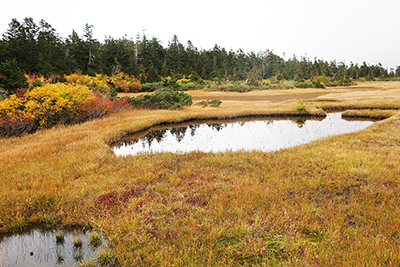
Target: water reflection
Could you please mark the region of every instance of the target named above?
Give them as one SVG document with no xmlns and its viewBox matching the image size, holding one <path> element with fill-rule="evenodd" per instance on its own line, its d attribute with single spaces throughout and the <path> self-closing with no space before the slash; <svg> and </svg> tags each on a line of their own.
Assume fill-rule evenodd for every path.
<svg viewBox="0 0 400 267">
<path fill-rule="evenodd" d="M 138 133 L 120 141 L 113 149 L 117 155 L 134 155 L 144 152 L 187 152 L 194 151 L 215 152 L 229 150 L 235 151 L 243 149 L 246 150 L 259 150 L 267 152 L 306 143 L 326 136 L 350 132 L 363 129 L 374 123 L 371 121 L 349 121 L 341 119 L 341 113 L 330 113 L 322 120 L 307 120 L 300 118 L 293 120 L 254 120 L 230 122 L 213 122 L 174 126 L 161 128 L 161 127 L 142 133 Z"/>
<path fill-rule="evenodd" d="M 11 234 L 6 234 L 0 235 L 0 266 L 72 266 L 79 265 L 83 259 L 95 258 L 101 249 L 106 249 L 107 244 L 104 240 L 102 247 L 93 247 L 90 243 L 88 239 L 90 235 L 90 231 L 82 231 L 82 228 L 67 229 L 63 230 L 64 234 L 62 240 L 56 239 L 56 231 L 42 227 L 36 227 L 19 233 Z M 77 246 L 74 242 L 75 239 L 81 239 L 81 244 Z"/>
</svg>

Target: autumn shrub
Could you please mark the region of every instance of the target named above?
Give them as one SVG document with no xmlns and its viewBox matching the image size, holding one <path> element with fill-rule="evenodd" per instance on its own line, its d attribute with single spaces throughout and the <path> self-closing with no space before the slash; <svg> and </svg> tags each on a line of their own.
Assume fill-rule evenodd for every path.
<svg viewBox="0 0 400 267">
<path fill-rule="evenodd" d="M 118 72 L 118 73 L 112 76 L 110 80 L 115 85 L 118 92 L 123 92 L 127 93 L 132 92 L 137 92 L 141 91 L 142 87 L 140 82 L 137 78 L 132 75 L 128 75 L 128 74 L 122 72 Z"/>
<path fill-rule="evenodd" d="M 184 92 L 168 91 L 158 92 L 137 97 L 131 97 L 128 101 L 131 106 L 136 108 L 155 109 L 180 109 L 186 106 L 190 106 L 192 103 L 192 97 Z"/>
<path fill-rule="evenodd" d="M 160 77 L 161 81 L 154 82 L 150 82 L 142 83 L 142 90 L 140 91 L 149 92 L 153 92 L 161 90 L 187 91 L 190 90 L 203 89 L 205 84 L 203 80 L 201 79 L 195 79 L 197 80 L 191 79 L 191 75 L 187 76 L 183 75 L 181 76 L 172 78 L 171 76 L 164 77 Z"/>
<path fill-rule="evenodd" d="M 9 115 L 11 116 L 14 111 L 19 110 L 23 110 L 24 100 L 23 98 L 18 96 L 15 94 L 14 94 L 0 102 L 0 116 Z"/>
<path fill-rule="evenodd" d="M 313 84 L 315 88 L 320 88 L 325 89 L 326 88 L 324 83 L 319 81 L 313 81 Z"/>
<path fill-rule="evenodd" d="M 69 85 L 59 83 L 55 84 L 48 84 L 41 87 L 37 87 L 26 93 L 25 96 L 24 111 L 32 114 L 39 123 L 39 128 L 47 128 L 59 123 L 67 124 L 73 122 L 74 122 L 76 116 L 80 114 L 79 106 L 83 103 L 94 98 L 93 91 L 86 86 L 78 85 Z"/>
<path fill-rule="evenodd" d="M 111 101 L 109 94 L 95 93 L 86 86 L 56 83 L 58 84 L 47 84 L 43 86 L 38 86 L 27 92 L 22 96 L 14 95 L 0 102 L 0 136 L 19 136 L 25 133 L 29 133 L 41 128 L 48 128 L 60 123 L 65 124 L 79 123 L 85 121 L 102 117 L 118 111 L 127 106 L 128 99 L 118 99 Z"/>
<path fill-rule="evenodd" d="M 94 76 L 85 75 L 76 73 L 65 76 L 67 83 L 75 85 L 84 85 L 94 90 L 106 93 L 113 89 L 114 89 L 118 92 L 126 92 L 124 93 L 133 92 L 137 92 L 141 91 L 142 87 L 139 80 L 132 75 L 129 75 L 122 72 L 118 72 L 118 73 L 110 77 L 106 75 L 97 74 L 93 77 Z"/>
<path fill-rule="evenodd" d="M 26 133 L 30 133 L 35 131 L 37 127 L 37 124 L 35 120 L 33 115 L 29 113 L 24 113 L 20 111 L 16 111 L 13 113 L 0 116 L 0 137 L 21 136 Z"/>
<path fill-rule="evenodd" d="M 52 80 L 54 79 L 46 79 L 43 75 L 31 74 L 24 74 L 24 75 L 29 86 L 29 90 L 33 89 L 34 88 L 39 86 L 43 86 L 45 84 L 52 83 Z"/>
<path fill-rule="evenodd" d="M 185 84 L 191 82 L 190 76 L 186 77 L 184 74 L 183 77 L 179 79 L 176 80 L 176 83 L 179 84 Z"/>
<path fill-rule="evenodd" d="M 94 98 L 88 100 L 82 103 L 79 108 L 79 113 L 74 120 L 74 122 L 82 122 L 98 118 L 109 115 L 109 114 L 117 112 L 124 108 L 128 106 L 128 98 L 114 99 L 116 100 L 111 101 L 107 95 L 96 94 Z"/>
<path fill-rule="evenodd" d="M 92 89 L 100 91 L 104 93 L 109 91 L 112 86 L 110 86 L 108 82 L 110 78 L 106 75 L 104 75 L 98 74 L 94 77 L 87 75 L 80 74 L 76 73 L 72 74 L 63 76 L 65 77 L 66 83 L 73 85 L 81 85 L 86 86 Z"/>
<path fill-rule="evenodd" d="M 168 77 L 163 77 L 161 78 L 163 83 L 163 86 L 168 88 L 175 89 L 173 88 L 177 88 L 180 86 L 177 83 L 177 79 L 179 78 L 173 78 L 170 76 L 166 76 Z"/>
</svg>

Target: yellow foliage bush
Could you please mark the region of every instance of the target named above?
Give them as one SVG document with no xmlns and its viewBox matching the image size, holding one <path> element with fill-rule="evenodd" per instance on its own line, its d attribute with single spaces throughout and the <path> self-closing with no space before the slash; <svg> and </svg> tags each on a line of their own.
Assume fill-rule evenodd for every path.
<svg viewBox="0 0 400 267">
<path fill-rule="evenodd" d="M 0 115 L 6 115 L 10 116 L 17 110 L 19 110 L 23 108 L 24 104 L 24 100 L 20 97 L 14 94 L 15 95 L 11 95 L 10 98 L 8 98 L 0 102 Z"/>
<path fill-rule="evenodd" d="M 191 79 L 187 79 L 183 78 L 176 81 L 177 84 L 187 83 L 191 81 Z"/>
<path fill-rule="evenodd" d="M 108 92 L 113 86 L 109 84 L 114 84 L 118 91 L 127 92 L 136 92 L 141 91 L 142 87 L 139 80 L 132 75 L 129 75 L 122 72 L 119 72 L 111 77 L 104 75 L 98 74 L 94 77 L 87 75 L 78 74 L 76 73 L 68 75 L 69 76 L 65 75 L 65 78 L 69 84 L 78 85 L 84 85 L 95 90 L 98 90 L 102 92 Z"/>
<path fill-rule="evenodd" d="M 118 73 L 114 75 L 111 77 L 111 81 L 115 84 L 118 91 L 127 92 L 125 93 L 132 92 L 139 92 L 142 88 L 142 87 L 139 80 L 135 77 L 122 72 L 118 72 Z"/>
<path fill-rule="evenodd" d="M 79 113 L 79 108 L 80 104 L 88 100 L 95 98 L 93 91 L 86 86 L 82 85 L 74 85 L 58 83 L 56 84 L 47 84 L 41 87 L 37 87 L 25 94 L 25 112 L 30 113 L 39 121 L 40 128 L 43 128 L 51 126 L 61 121 L 67 122 Z"/>
<path fill-rule="evenodd" d="M 191 82 L 190 76 L 190 74 L 187 78 L 184 74 L 182 79 L 179 79 L 175 82 L 178 84 L 187 83 Z"/>
<path fill-rule="evenodd" d="M 169 76 L 165 77 L 161 77 L 161 80 L 165 83 L 167 83 L 171 81 L 173 79 Z"/>
<path fill-rule="evenodd" d="M 33 83 L 30 90 L 23 95 L 19 94 L 15 94 L 0 102 L 0 137 L 9 136 L 20 136 L 26 133 L 30 133 L 42 128 L 47 128 L 60 123 L 67 124 L 78 123 L 108 115 L 109 114 L 118 111 L 127 106 L 127 99 L 117 100 L 112 101 L 109 94 L 105 94 L 99 93 L 100 90 L 93 91 L 88 85 L 96 85 L 97 90 L 101 84 L 107 84 L 109 77 L 100 75 L 96 77 L 92 77 L 84 75 L 73 74 L 66 77 L 68 81 L 66 84 L 62 83 L 53 84 L 46 80 L 40 79 L 32 79 Z M 120 86 L 126 90 L 131 86 L 127 81 L 122 79 L 117 81 Z"/>
<path fill-rule="evenodd" d="M 16 113 L 32 114 L 35 119 L 39 122 L 40 128 L 43 128 L 51 126 L 61 121 L 67 121 L 78 114 L 80 104 L 88 100 L 95 98 L 93 91 L 86 86 L 75 86 L 59 83 L 55 84 L 47 84 L 41 87 L 37 87 L 26 93 L 24 97 L 19 97 L 13 94 L 11 97 L 0 102 L 0 115 L 12 117 Z"/>
<path fill-rule="evenodd" d="M 83 85 L 98 90 L 102 92 L 107 92 L 110 88 L 108 85 L 107 80 L 110 78 L 106 75 L 104 75 L 98 74 L 94 77 L 88 75 L 84 75 L 75 73 L 74 74 L 66 75 L 63 77 L 66 79 L 67 83 L 74 85 Z"/>
</svg>

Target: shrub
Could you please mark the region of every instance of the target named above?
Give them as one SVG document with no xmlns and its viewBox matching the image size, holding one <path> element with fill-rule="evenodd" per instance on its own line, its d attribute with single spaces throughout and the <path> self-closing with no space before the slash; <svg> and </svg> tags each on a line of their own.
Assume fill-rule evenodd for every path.
<svg viewBox="0 0 400 267">
<path fill-rule="evenodd" d="M 209 84 L 206 89 L 208 91 L 215 91 L 234 92 L 238 92 L 242 93 L 251 91 L 252 89 L 253 91 L 253 87 L 247 84 L 235 83 L 231 83 L 222 85 L 213 84 Z"/>
<path fill-rule="evenodd" d="M 317 81 L 313 81 L 313 87 L 317 88 L 321 88 L 325 89 L 325 84 L 323 82 Z"/>
<path fill-rule="evenodd" d="M 44 84 L 51 83 L 51 79 L 45 79 L 45 77 L 43 75 L 29 74 L 30 75 L 26 74 L 24 75 L 26 79 L 29 86 L 29 90 L 33 89 L 34 88 L 39 86 L 43 86 Z"/>
<path fill-rule="evenodd" d="M 179 86 L 180 90 L 185 91 L 191 90 L 202 89 L 204 86 L 203 85 L 196 82 L 189 82 L 185 83 L 180 83 Z"/>
<path fill-rule="evenodd" d="M 94 77 L 88 75 L 76 74 L 77 73 L 65 76 L 67 83 L 75 85 L 84 85 L 94 90 L 99 91 L 103 93 L 109 92 L 110 90 L 114 89 L 119 92 L 136 92 L 141 91 L 142 87 L 139 80 L 132 75 L 129 75 L 122 72 L 119 72 L 111 77 L 109 77 L 106 75 L 96 74 L 96 76 Z"/>
<path fill-rule="evenodd" d="M 132 75 L 129 75 L 122 72 L 118 72 L 117 74 L 113 75 L 110 79 L 112 83 L 114 83 L 116 88 L 118 92 L 126 92 L 124 93 L 133 92 L 138 92 L 142 90 L 142 86 L 139 80 Z"/>
<path fill-rule="evenodd" d="M 26 133 L 31 133 L 35 131 L 37 127 L 35 120 L 33 115 L 29 113 L 24 113 L 20 111 L 17 111 L 12 114 L 8 114 L 6 115 L 0 116 L 0 136 L 3 137 L 17 136 L 21 136 Z"/>
<path fill-rule="evenodd" d="M 285 80 L 281 82 L 278 85 L 279 88 L 282 89 L 291 89 L 296 88 L 295 82 L 293 81 L 289 81 Z"/>
<path fill-rule="evenodd" d="M 102 117 L 118 111 L 127 106 L 128 98 L 116 98 L 113 102 L 109 93 L 94 93 L 87 85 L 79 85 L 79 83 L 84 83 L 93 77 L 82 75 L 71 75 L 66 77 L 69 79 L 69 84 L 58 83 L 52 84 L 42 78 L 30 77 L 31 91 L 17 90 L 21 94 L 13 94 L 8 98 L 0 99 L 0 136 L 20 136 L 26 133 L 31 133 L 38 129 L 44 128 L 48 128 L 60 123 L 67 124 L 78 123 L 93 119 Z"/>
<path fill-rule="evenodd" d="M 185 84 L 191 82 L 191 79 L 190 78 L 186 78 L 186 77 L 184 74 L 183 77 L 180 79 L 176 80 L 176 83 L 179 84 Z"/>
<path fill-rule="evenodd" d="M 152 94 L 148 94 L 143 96 L 129 98 L 128 102 L 135 108 L 158 109 L 180 109 L 185 106 L 189 106 L 192 104 L 192 100 L 191 96 L 187 94 L 182 92 L 168 91 L 158 92 Z"/>
<path fill-rule="evenodd" d="M 39 123 L 39 128 L 47 128 L 59 123 L 63 123 L 67 124 L 73 122 L 76 116 L 80 113 L 79 106 L 83 103 L 94 98 L 93 91 L 86 86 L 76 86 L 57 83 L 59 84 L 48 84 L 41 87 L 37 87 L 33 89 L 25 94 L 25 112 L 32 114 Z"/>
<path fill-rule="evenodd" d="M 79 110 L 79 116 L 78 114 L 73 121 L 77 123 L 103 117 L 121 110 L 122 109 L 127 106 L 128 98 L 116 99 L 112 102 L 107 96 L 96 94 L 95 98 L 87 100 L 80 105 Z"/>
<path fill-rule="evenodd" d="M 162 82 L 155 82 L 151 83 L 146 83 L 142 84 L 142 91 L 147 92 L 152 92 L 162 89 L 164 87 L 164 83 Z"/>
<path fill-rule="evenodd" d="M 98 74 L 94 77 L 88 75 L 84 75 L 76 73 L 72 74 L 63 76 L 65 77 L 66 83 L 73 85 L 77 85 L 86 86 L 93 89 L 103 92 L 107 92 L 110 88 L 109 84 L 108 83 L 108 79 L 109 79 L 107 75 L 102 75 Z"/>
<path fill-rule="evenodd" d="M 7 115 L 11 116 L 13 113 L 14 112 L 19 110 L 20 111 L 24 109 L 24 99 L 14 94 L 0 102 L 0 116 L 4 116 Z"/>
</svg>

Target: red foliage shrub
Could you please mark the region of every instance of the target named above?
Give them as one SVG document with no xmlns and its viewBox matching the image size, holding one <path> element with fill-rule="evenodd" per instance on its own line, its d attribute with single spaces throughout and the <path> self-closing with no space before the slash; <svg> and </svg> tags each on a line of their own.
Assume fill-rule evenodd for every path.
<svg viewBox="0 0 400 267">
<path fill-rule="evenodd" d="M 80 114 L 76 118 L 76 122 L 82 122 L 94 119 L 103 117 L 116 112 L 128 106 L 128 98 L 111 101 L 108 97 L 100 95 L 101 94 L 96 94 L 96 98 L 87 101 L 80 105 Z"/>
<path fill-rule="evenodd" d="M 37 124 L 32 114 L 27 114 L 19 112 L 15 112 L 11 115 L 4 115 L 0 117 L 0 136 L 2 137 L 17 136 L 21 136 L 26 133 L 30 133 L 35 131 L 37 127 Z"/>
</svg>

